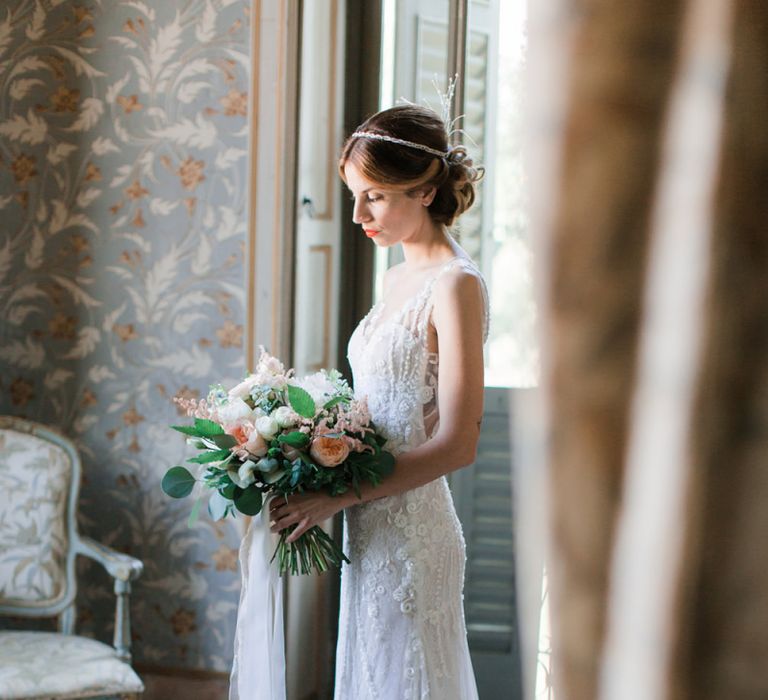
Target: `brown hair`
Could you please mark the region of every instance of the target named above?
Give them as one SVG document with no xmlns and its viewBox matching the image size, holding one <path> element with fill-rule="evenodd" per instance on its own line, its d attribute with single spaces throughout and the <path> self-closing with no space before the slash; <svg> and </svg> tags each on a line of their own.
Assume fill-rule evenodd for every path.
<svg viewBox="0 0 768 700">
<path fill-rule="evenodd" d="M 383 185 L 393 185 L 406 188 L 409 193 L 435 187 L 436 193 L 428 209 L 433 221 L 450 227 L 457 217 L 471 207 L 475 199 L 475 184 L 483 176 L 483 168 L 475 165 L 463 146 L 449 146 L 444 123 L 433 110 L 418 105 L 404 104 L 382 111 L 367 119 L 357 130 L 405 140 L 440 151 L 444 156 L 437 156 L 414 147 L 383 140 L 352 136 L 346 140 L 339 162 L 339 174 L 345 179 L 344 166 L 351 161 L 368 180 Z"/>
</svg>

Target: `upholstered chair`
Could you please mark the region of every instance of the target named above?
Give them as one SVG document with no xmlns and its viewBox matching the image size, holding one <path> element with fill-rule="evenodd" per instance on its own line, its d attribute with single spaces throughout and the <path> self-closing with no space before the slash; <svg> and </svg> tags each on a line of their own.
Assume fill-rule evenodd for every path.
<svg viewBox="0 0 768 700">
<path fill-rule="evenodd" d="M 22 631 L 0 631 L 0 696 L 3 700 L 77 698 L 138 698 L 145 688 L 131 665 L 129 611 L 129 595 L 132 581 L 140 575 L 143 565 L 139 560 L 115 551 L 77 533 L 76 510 L 81 468 L 79 456 L 73 444 L 63 436 L 41 425 L 17 418 L 0 416 L 0 615 L 19 617 L 57 617 L 58 632 Z M 74 634 L 76 584 L 75 577 L 75 560 L 78 553 L 100 562 L 114 579 L 114 590 L 117 597 L 113 646 Z"/>
</svg>

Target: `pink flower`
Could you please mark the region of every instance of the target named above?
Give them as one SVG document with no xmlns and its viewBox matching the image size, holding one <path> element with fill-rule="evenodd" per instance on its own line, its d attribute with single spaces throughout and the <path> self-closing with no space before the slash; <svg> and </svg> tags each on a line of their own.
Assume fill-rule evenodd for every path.
<svg viewBox="0 0 768 700">
<path fill-rule="evenodd" d="M 225 431 L 236 439 L 238 443 L 232 450 L 236 455 L 242 459 L 246 459 L 251 456 L 258 457 L 262 457 L 267 454 L 268 446 L 266 442 L 250 421 L 244 421 L 239 423 L 225 426 Z"/>
<path fill-rule="evenodd" d="M 310 455 L 319 464 L 326 467 L 336 467 L 346 460 L 349 454 L 350 449 L 345 440 L 333 437 L 320 436 L 313 439 L 310 448 Z"/>
</svg>

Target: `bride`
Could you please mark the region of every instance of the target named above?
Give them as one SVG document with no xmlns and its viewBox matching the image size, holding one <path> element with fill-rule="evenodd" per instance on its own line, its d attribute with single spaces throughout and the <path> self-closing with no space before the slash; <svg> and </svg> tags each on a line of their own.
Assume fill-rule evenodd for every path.
<svg viewBox="0 0 768 700">
<path fill-rule="evenodd" d="M 449 146 L 443 121 L 431 110 L 415 105 L 400 105 L 373 115 L 345 142 L 338 169 L 354 200 L 354 221 L 377 246 L 402 246 L 404 262 L 386 271 L 383 297 L 362 320 L 349 340 L 348 353 L 357 398 L 366 396 L 373 421 L 388 439 L 386 448 L 396 455 L 395 471 L 377 487 L 363 487 L 361 500 L 353 492 L 339 497 L 309 493 L 270 503 L 273 533 L 297 523 L 290 540 L 345 509 L 345 550 L 352 562 L 343 570 L 335 690 L 335 700 L 470 700 L 478 696 L 467 643 L 462 598 L 466 546 L 444 475 L 474 462 L 483 409 L 483 343 L 487 336 L 488 304 L 484 280 L 466 252 L 451 237 L 446 229 L 474 202 L 474 184 L 481 175 L 462 146 Z"/>
</svg>

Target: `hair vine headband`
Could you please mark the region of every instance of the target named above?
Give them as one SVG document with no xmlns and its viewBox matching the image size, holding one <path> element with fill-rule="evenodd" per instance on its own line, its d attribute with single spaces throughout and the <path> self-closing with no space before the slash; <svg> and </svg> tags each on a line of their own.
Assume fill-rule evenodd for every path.
<svg viewBox="0 0 768 700">
<path fill-rule="evenodd" d="M 440 101 L 441 107 L 441 120 L 445 126 L 445 130 L 449 140 L 456 132 L 467 138 L 476 146 L 475 142 L 462 128 L 454 128 L 455 123 L 464 118 L 462 114 L 451 120 L 451 114 L 458 73 L 448 80 L 447 90 L 443 92 L 439 87 L 437 74 L 431 81 Z M 365 131 L 355 131 L 351 136 L 355 138 L 365 138 L 389 142 L 423 151 L 440 158 L 447 158 L 453 150 L 453 146 L 449 145 L 446 151 L 438 150 L 422 144 L 375 132 Z M 402 97 L 397 102 L 403 104 L 416 104 Z"/>
<path fill-rule="evenodd" d="M 435 156 L 443 158 L 448 156 L 451 151 L 442 151 L 425 145 L 391 136 L 374 132 L 364 131 L 357 131 L 352 134 L 352 137 L 361 138 L 365 138 L 375 140 L 385 141 L 412 148 L 419 149 Z"/>
</svg>

